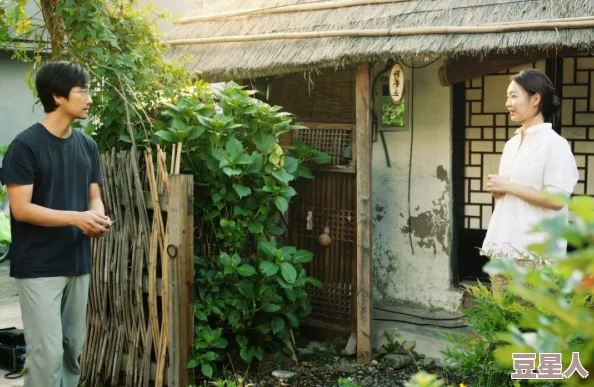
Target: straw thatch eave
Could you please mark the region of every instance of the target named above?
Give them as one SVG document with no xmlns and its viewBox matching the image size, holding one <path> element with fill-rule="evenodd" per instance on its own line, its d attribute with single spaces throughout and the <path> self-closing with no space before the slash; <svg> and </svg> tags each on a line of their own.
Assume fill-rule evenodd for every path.
<svg viewBox="0 0 594 387">
<path fill-rule="evenodd" d="M 286 40 L 267 40 L 254 42 L 183 45 L 171 47 L 168 52 L 169 58 L 190 57 L 188 64 L 191 71 L 202 73 L 208 80 L 222 80 L 258 77 L 313 70 L 314 68 L 341 67 L 363 62 L 386 61 L 391 59 L 424 60 L 498 52 L 503 53 L 571 48 L 589 51 L 594 45 L 594 28 L 531 31 L 479 34 L 457 34 L 306 39 Z M 492 23 L 594 16 L 594 1 L 575 0 L 416 0 L 315 11 L 242 16 L 179 25 L 170 34 L 169 39 L 192 39 L 219 36 L 264 34 L 283 32 L 304 32 L 353 29 L 369 30 L 374 29 L 449 26 L 472 26 Z M 226 3 L 226 8 L 208 9 L 205 14 L 240 8 L 258 8 L 257 2 L 243 0 L 240 7 L 233 8 L 233 1 L 214 3 Z M 296 0 L 283 0 L 281 4 L 304 3 Z M 273 6 L 277 3 L 266 2 L 266 7 Z"/>
</svg>

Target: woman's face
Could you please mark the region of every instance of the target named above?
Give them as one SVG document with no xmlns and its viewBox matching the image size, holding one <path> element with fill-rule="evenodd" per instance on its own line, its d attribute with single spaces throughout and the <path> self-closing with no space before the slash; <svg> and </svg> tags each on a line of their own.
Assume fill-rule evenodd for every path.
<svg viewBox="0 0 594 387">
<path fill-rule="evenodd" d="M 507 96 L 506 107 L 510 113 L 511 120 L 515 122 L 523 122 L 536 116 L 539 112 L 540 94 L 535 94 L 530 97 L 525 89 L 513 80 L 508 87 L 507 92 Z"/>
</svg>

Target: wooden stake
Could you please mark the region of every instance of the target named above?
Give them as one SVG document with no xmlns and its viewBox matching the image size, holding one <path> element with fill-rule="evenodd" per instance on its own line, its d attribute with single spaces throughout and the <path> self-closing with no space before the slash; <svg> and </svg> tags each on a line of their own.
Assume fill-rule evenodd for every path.
<svg viewBox="0 0 594 387">
<path fill-rule="evenodd" d="M 175 167 L 174 174 L 179 174 L 180 170 L 181 159 L 182 143 L 178 141 L 177 148 L 176 162 Z"/>
<path fill-rule="evenodd" d="M 172 149 L 172 153 L 170 169 L 170 175 L 173 175 L 175 170 L 175 163 L 176 157 L 177 151 L 176 153 L 177 144 L 173 144 Z"/>
<path fill-rule="evenodd" d="M 192 282 L 188 283 L 188 263 L 193 260 L 193 217 L 188 198 L 192 199 L 193 193 L 193 176 L 175 174 L 170 177 L 170 185 L 169 206 L 167 228 L 168 239 L 167 246 L 167 254 L 169 261 L 169 318 L 170 326 L 178 328 L 169 330 L 169 360 L 172 386 L 189 386 L 189 376 L 187 365 L 190 359 L 193 334 L 188 337 L 193 330 L 193 306 L 189 293 Z M 188 325 L 192 326 L 190 331 Z"/>
<path fill-rule="evenodd" d="M 367 364 L 371 361 L 372 338 L 371 291 L 372 278 L 371 251 L 372 229 L 371 217 L 372 213 L 371 206 L 371 159 L 372 146 L 371 141 L 371 130 L 369 113 L 370 95 L 370 77 L 368 64 L 361 64 L 357 66 L 356 79 L 356 113 L 357 191 L 357 209 L 358 213 L 357 232 L 357 353 L 357 362 Z"/>
</svg>

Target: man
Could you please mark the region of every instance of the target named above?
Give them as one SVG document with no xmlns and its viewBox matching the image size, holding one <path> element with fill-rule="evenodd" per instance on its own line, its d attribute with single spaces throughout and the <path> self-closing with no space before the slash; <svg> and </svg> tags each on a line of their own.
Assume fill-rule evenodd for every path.
<svg viewBox="0 0 594 387">
<path fill-rule="evenodd" d="M 97 144 L 87 135 L 70 127 L 73 120 L 87 118 L 89 106 L 92 102 L 89 93 L 89 76 L 83 68 L 67 62 L 53 62 L 41 68 L 36 77 L 36 89 L 46 114 L 45 118 L 19 134 L 10 145 L 3 162 L 3 183 L 7 185 L 11 212 L 12 243 L 10 276 L 15 277 L 20 300 L 27 349 L 25 368 L 25 387 L 76 387 L 80 378 L 79 357 L 83 347 L 91 263 L 90 237 L 101 237 L 108 232 L 111 222 L 105 214 L 99 186 L 102 180 Z"/>
</svg>

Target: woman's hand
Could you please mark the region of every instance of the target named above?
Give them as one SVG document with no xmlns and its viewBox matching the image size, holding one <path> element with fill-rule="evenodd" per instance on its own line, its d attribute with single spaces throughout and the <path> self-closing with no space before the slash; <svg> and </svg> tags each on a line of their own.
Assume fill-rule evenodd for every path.
<svg viewBox="0 0 594 387">
<path fill-rule="evenodd" d="M 510 189 L 512 183 L 507 179 L 503 177 L 496 175 L 488 175 L 487 190 L 491 192 L 493 196 L 497 199 L 503 196 L 507 193 L 509 193 Z"/>
<path fill-rule="evenodd" d="M 507 179 L 497 175 L 489 175 L 488 177 L 487 190 L 491 192 L 493 196 L 510 194 L 532 205 L 543 208 L 558 211 L 564 207 L 564 203 L 558 200 L 552 198 L 547 194 L 528 186 L 524 186 L 520 184 L 513 183 Z"/>
</svg>

